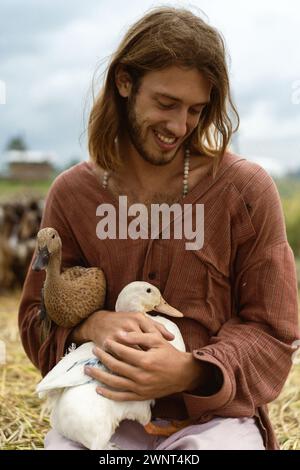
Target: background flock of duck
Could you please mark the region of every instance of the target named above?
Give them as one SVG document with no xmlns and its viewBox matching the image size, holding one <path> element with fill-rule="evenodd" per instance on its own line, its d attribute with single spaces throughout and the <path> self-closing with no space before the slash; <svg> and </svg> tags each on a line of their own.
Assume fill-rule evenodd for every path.
<svg viewBox="0 0 300 470">
<path fill-rule="evenodd" d="M 44 200 L 28 197 L 24 197 L 17 201 L 5 202 L 0 203 L 0 291 L 7 291 L 22 287 L 36 244 L 36 236 L 41 222 Z"/>
</svg>

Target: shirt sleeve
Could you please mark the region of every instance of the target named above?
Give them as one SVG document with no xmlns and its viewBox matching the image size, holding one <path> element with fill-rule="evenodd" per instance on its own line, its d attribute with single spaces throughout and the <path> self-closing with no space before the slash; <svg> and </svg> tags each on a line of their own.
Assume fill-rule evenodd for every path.
<svg viewBox="0 0 300 470">
<path fill-rule="evenodd" d="M 65 328 L 52 324 L 50 333 L 45 341 L 41 343 L 41 321 L 39 317 L 41 302 L 41 291 L 45 278 L 45 271 L 35 272 L 31 269 L 32 261 L 30 265 L 24 285 L 19 310 L 19 328 L 22 343 L 26 353 L 35 366 L 45 375 L 60 359 L 63 356 L 68 345 L 68 337 L 74 328 Z M 49 191 L 46 201 L 41 227 L 54 227 L 58 232 L 62 241 L 62 268 L 78 265 L 84 266 L 83 256 L 65 216 L 64 215 L 64 177 L 62 173 L 54 182 Z"/>
<path fill-rule="evenodd" d="M 199 360 L 208 362 L 218 367 L 223 379 L 221 386 L 217 392 L 209 396 L 201 396 L 185 392 L 183 396 L 189 416 L 199 418 L 207 413 L 226 417 L 253 416 L 257 408 L 274 400 L 279 394 L 285 382 L 292 365 L 291 355 L 295 351 L 291 344 L 299 337 L 298 322 L 298 303 L 296 273 L 294 257 L 286 238 L 285 225 L 279 196 L 275 185 L 270 177 L 263 171 L 263 184 L 257 191 L 260 195 L 255 198 L 253 187 L 250 194 L 245 193 L 243 197 L 248 209 L 255 235 L 238 247 L 235 254 L 232 286 L 235 303 L 235 315 L 221 327 L 216 336 L 211 337 L 208 345 L 193 352 L 194 357 Z"/>
</svg>

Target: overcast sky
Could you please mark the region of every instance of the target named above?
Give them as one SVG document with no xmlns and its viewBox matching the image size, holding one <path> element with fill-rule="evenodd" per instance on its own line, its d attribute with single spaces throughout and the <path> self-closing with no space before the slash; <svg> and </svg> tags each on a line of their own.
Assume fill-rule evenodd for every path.
<svg viewBox="0 0 300 470">
<path fill-rule="evenodd" d="M 127 2 L 119 0 L 67 0 L 63 2 L 56 0 L 0 0 L 0 104 L 1 99 L 1 82 L 6 84 L 6 103 L 0 105 L 0 155 L 10 137 L 16 134 L 23 135 L 31 149 L 55 152 L 60 162 L 76 157 L 83 159 L 87 158 L 86 139 L 83 134 L 89 109 L 89 99 L 93 74 L 99 63 L 113 52 L 128 27 L 151 7 L 164 4 L 188 7 L 195 11 L 200 8 L 208 21 L 223 33 L 231 59 L 230 72 L 234 97 L 241 117 L 241 124 L 237 142 L 237 151 L 246 157 L 257 161 L 274 173 L 300 166 L 300 0 L 203 0 L 168 2 L 141 0 L 131 0 Z"/>
</svg>

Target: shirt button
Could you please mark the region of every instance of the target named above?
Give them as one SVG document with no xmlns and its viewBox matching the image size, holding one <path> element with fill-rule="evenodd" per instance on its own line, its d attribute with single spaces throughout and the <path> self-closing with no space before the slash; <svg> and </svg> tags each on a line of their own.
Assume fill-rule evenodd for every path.
<svg viewBox="0 0 300 470">
<path fill-rule="evenodd" d="M 150 272 L 149 274 L 148 272 L 148 277 L 150 280 L 154 280 L 156 277 L 156 273 L 154 272 Z"/>
</svg>

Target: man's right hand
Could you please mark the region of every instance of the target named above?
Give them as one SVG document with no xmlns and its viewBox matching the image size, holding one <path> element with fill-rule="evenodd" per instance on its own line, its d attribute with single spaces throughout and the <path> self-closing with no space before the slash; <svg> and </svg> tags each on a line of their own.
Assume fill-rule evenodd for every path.
<svg viewBox="0 0 300 470">
<path fill-rule="evenodd" d="M 70 340 L 78 345 L 88 341 L 92 341 L 101 348 L 103 348 L 105 339 L 120 340 L 119 332 L 139 332 L 148 333 L 159 332 L 162 336 L 164 338 L 169 341 L 174 339 L 174 335 L 167 330 L 164 326 L 140 312 L 118 312 L 103 310 L 93 313 L 79 325 L 75 328 L 71 334 Z"/>
</svg>

